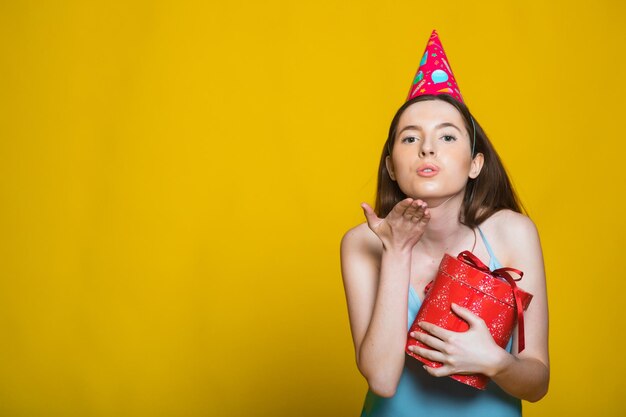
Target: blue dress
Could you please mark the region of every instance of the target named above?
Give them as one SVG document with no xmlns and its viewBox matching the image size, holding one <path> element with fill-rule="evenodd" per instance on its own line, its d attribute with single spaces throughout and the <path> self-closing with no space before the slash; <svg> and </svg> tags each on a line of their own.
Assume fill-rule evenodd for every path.
<svg viewBox="0 0 626 417">
<path fill-rule="evenodd" d="M 405 365 L 395 395 L 390 398 L 383 398 L 368 390 L 362 412 L 361 417 L 415 417 L 419 416 L 436 417 L 521 417 L 521 401 L 507 394 L 494 383 L 490 381 L 486 389 L 482 391 L 466 385 L 447 377 L 433 377 L 422 368 L 423 364 L 417 360 L 407 355 L 405 359 Z M 412 324 L 421 305 L 421 301 L 414 289 L 410 285 L 408 304 L 408 326 Z M 483 233 L 478 229 L 490 256 L 489 268 L 493 270 L 501 267 Z M 512 338 L 507 345 L 507 350 L 511 352 Z"/>
</svg>

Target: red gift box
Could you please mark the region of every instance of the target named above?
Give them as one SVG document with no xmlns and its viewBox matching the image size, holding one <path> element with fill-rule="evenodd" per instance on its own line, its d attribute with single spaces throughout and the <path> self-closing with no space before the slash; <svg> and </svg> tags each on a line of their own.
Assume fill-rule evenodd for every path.
<svg viewBox="0 0 626 417">
<path fill-rule="evenodd" d="M 469 251 L 463 251 L 455 258 L 447 254 L 443 257 L 435 280 L 429 284 L 426 296 L 409 332 L 427 333 L 418 326 L 419 321 L 429 322 L 446 329 L 458 332 L 466 331 L 470 326 L 451 310 L 451 304 L 454 303 L 466 308 L 483 319 L 496 343 L 505 349 L 517 321 L 518 333 L 519 353 L 524 349 L 524 333 L 523 312 L 529 305 L 532 295 L 518 288 L 516 282 L 524 275 L 521 271 L 511 268 L 502 268 L 492 271 Z M 484 389 L 489 381 L 488 377 L 482 374 L 462 375 L 450 375 L 453 379 L 479 389 Z M 441 363 L 428 360 L 410 351 L 409 347 L 414 345 L 430 349 L 426 345 L 408 336 L 406 347 L 406 353 L 431 367 L 441 367 Z M 520 278 L 514 280 L 508 272 L 519 274 Z"/>
</svg>

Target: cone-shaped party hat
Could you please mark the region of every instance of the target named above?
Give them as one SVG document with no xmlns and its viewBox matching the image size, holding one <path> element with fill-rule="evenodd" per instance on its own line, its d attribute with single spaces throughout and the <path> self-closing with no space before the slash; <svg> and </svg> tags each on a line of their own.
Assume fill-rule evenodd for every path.
<svg viewBox="0 0 626 417">
<path fill-rule="evenodd" d="M 406 101 L 420 95 L 431 94 L 441 94 L 445 93 L 451 95 L 460 102 L 464 102 L 453 74 L 451 68 L 436 30 L 433 30 L 427 45 L 414 79 Z"/>
</svg>

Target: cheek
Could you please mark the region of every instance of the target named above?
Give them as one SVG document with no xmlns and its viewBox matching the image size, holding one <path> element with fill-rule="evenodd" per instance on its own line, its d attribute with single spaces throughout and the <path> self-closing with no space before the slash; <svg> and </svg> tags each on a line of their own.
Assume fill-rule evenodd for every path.
<svg viewBox="0 0 626 417">
<path fill-rule="evenodd" d="M 401 175 L 405 174 L 412 169 L 410 158 L 405 157 L 401 154 L 394 156 L 393 160 L 393 165 L 396 175 Z"/>
<path fill-rule="evenodd" d="M 449 155 L 446 159 L 446 165 L 452 170 L 458 173 L 463 173 L 464 175 L 468 175 L 471 168 L 471 159 L 469 155 L 470 151 L 465 152 L 465 149 L 456 149 L 454 153 Z"/>
<path fill-rule="evenodd" d="M 463 177 L 465 180 L 469 179 L 470 168 L 470 164 L 468 163 L 465 163 L 458 165 L 455 170 L 455 172 L 459 177 Z"/>
</svg>

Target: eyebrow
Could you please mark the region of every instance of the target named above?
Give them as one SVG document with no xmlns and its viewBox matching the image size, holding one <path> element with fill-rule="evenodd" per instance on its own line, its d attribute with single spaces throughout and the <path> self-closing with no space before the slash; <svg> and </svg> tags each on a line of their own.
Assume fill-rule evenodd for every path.
<svg viewBox="0 0 626 417">
<path fill-rule="evenodd" d="M 464 133 L 454 124 L 449 122 L 443 122 L 434 127 L 436 128 L 434 129 L 439 129 L 445 127 L 452 127 L 459 131 L 460 133 Z M 401 129 L 398 133 L 398 135 L 402 133 L 403 131 L 408 130 L 416 130 L 423 131 L 423 129 L 418 125 L 408 125 Z"/>
</svg>

